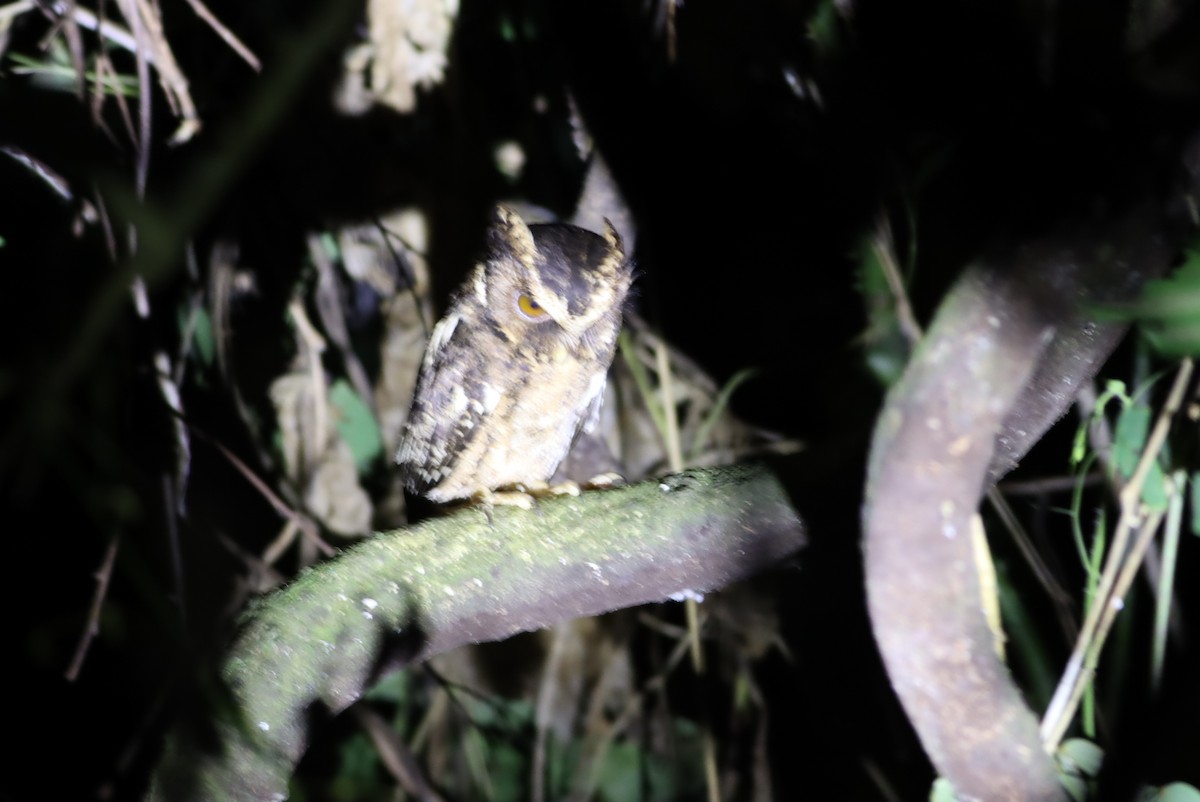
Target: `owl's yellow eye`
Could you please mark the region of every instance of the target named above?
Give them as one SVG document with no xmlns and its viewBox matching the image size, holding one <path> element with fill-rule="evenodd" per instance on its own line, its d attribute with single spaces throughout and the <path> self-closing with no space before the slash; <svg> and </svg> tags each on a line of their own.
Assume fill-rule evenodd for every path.
<svg viewBox="0 0 1200 802">
<path fill-rule="evenodd" d="M 517 299 L 517 305 L 520 312 L 527 317 L 531 319 L 539 319 L 547 314 L 545 309 L 527 293 L 520 293 Z"/>
</svg>

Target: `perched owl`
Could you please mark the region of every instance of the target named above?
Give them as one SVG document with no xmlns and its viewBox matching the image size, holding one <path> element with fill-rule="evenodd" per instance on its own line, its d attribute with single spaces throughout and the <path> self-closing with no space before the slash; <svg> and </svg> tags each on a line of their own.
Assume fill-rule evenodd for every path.
<svg viewBox="0 0 1200 802">
<path fill-rule="evenodd" d="M 595 422 L 622 321 L 622 309 L 633 275 L 616 232 L 609 225 L 604 236 L 567 224 L 527 225 L 514 211 L 500 206 L 488 235 L 488 252 L 453 298 L 445 315 L 434 327 L 418 377 L 414 398 L 396 459 L 408 488 L 436 502 L 446 502 L 502 487 L 549 480 L 566 455 L 578 431 Z"/>
</svg>

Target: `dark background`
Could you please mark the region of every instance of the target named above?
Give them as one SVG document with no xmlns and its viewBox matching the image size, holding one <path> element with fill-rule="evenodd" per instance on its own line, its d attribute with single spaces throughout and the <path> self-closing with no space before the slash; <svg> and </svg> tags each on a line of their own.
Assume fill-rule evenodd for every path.
<svg viewBox="0 0 1200 802">
<path fill-rule="evenodd" d="M 771 656 L 759 669 L 769 696 L 778 798 L 837 792 L 842 799 L 879 798 L 865 764 L 880 767 L 902 799 L 922 799 L 932 776 L 878 665 L 863 606 L 857 528 L 865 450 L 883 389 L 865 366 L 866 301 L 857 277 L 861 238 L 881 213 L 894 224 L 899 254 L 916 253 L 910 292 L 919 317 L 926 320 L 952 278 L 983 249 L 1045 232 L 1073 209 L 1165 196 L 1178 170 L 1178 148 L 1200 117 L 1200 4 L 1179 2 L 1161 36 L 1139 49 L 1127 44 L 1141 6 L 1107 0 L 1048 3 L 857 2 L 841 17 L 832 5 L 808 2 L 723 3 L 693 0 L 676 9 L 678 58 L 669 60 L 661 6 L 639 2 L 544 2 L 463 2 L 445 84 L 423 93 L 416 113 L 337 117 L 328 104 L 342 49 L 329 50 L 294 101 L 262 131 L 247 132 L 257 80 L 183 4 L 166 4 L 167 31 L 206 124 L 203 133 L 182 148 L 165 145 L 171 118 L 158 92 L 147 206 L 169 216 L 193 193 L 194 165 L 216 162 L 240 137 L 261 136 L 250 158 L 197 219 L 179 221 L 198 256 L 199 276 L 188 275 L 180 238 L 151 283 L 152 319 L 140 321 L 121 298 L 105 300 L 116 271 L 98 226 L 71 233 L 79 209 L 14 160 L 0 156 L 0 472 L 5 554 L 10 745 L 0 753 L 0 799 L 132 797 L 141 792 L 163 728 L 187 702 L 224 643 L 236 612 L 226 606 L 243 568 L 217 541 L 224 536 L 259 551 L 279 525 L 276 515 L 207 442 L 195 440 L 186 516 L 174 518 L 177 542 L 166 536 L 163 478 L 174 465 L 172 430 L 149 369 L 151 354 L 180 336 L 170 309 L 203 284 L 204 255 L 217 238 L 235 241 L 259 288 L 239 312 L 239 338 L 254 345 L 241 362 L 251 396 L 279 372 L 289 345 L 276 324 L 304 260 L 304 233 L 417 202 L 431 214 L 434 297 L 445 298 L 477 255 L 487 214 L 497 198 L 518 196 L 569 214 L 583 175 L 569 144 L 566 92 L 569 88 L 628 199 L 639 229 L 636 309 L 721 382 L 747 366 L 760 373 L 734 396 L 737 415 L 810 444 L 799 470 L 812 493 L 800 502 L 815 544 L 787 573 L 783 621 L 796 664 Z M 119 241 L 131 202 L 134 151 L 110 103 L 106 136 L 74 95 L 47 89 L 0 62 L 0 144 L 18 147 L 59 171 L 78 193 L 108 197 Z M 1171 655 L 1175 681 L 1161 707 L 1147 706 L 1139 668 L 1109 694 L 1128 731 L 1110 734 L 1127 775 L 1151 781 L 1200 780 L 1195 737 L 1197 650 L 1194 637 Z M 288 69 L 287 45 L 324 6 L 313 2 L 211 3 L 210 8 L 273 69 Z M 192 422 L 249 461 L 254 452 L 222 388 L 196 378 L 185 384 L 185 405 Z M 121 542 L 101 626 L 78 682 L 62 676 L 85 623 L 97 568 L 111 537 Z M 1054 433 L 1020 470 L 1023 477 L 1062 473 L 1069 431 Z M 521 142 L 529 161 L 520 183 L 512 186 L 494 170 L 490 149 L 503 138 Z M 8 50 L 35 56 L 49 23 L 33 13 L 17 19 Z M 1195 621 L 1197 548 L 1190 538 L 1179 571 L 1185 621 Z M 1127 376 L 1138 355 L 1126 345 L 1109 370 Z M 795 92 L 788 75 L 814 82 L 821 100 Z M 342 46 L 363 34 L 360 20 L 337 34 Z M 154 228 L 141 227 L 141 251 L 154 250 Z M 175 559 L 183 568 L 183 596 L 171 580 Z M 1041 499 L 1041 513 L 1067 502 Z"/>
</svg>

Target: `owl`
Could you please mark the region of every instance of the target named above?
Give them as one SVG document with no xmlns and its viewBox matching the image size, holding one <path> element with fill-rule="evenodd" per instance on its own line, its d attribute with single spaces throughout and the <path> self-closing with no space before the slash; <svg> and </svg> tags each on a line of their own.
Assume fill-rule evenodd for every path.
<svg viewBox="0 0 1200 802">
<path fill-rule="evenodd" d="M 396 459 L 407 488 L 440 504 L 505 487 L 547 481 L 565 457 L 578 431 L 595 423 L 622 321 L 622 309 L 632 281 L 632 266 L 613 227 L 607 224 L 604 236 L 567 224 L 527 225 L 513 210 L 500 206 L 487 238 L 487 253 L 454 296 L 444 317 L 434 327 L 421 365 L 412 404 Z"/>
</svg>

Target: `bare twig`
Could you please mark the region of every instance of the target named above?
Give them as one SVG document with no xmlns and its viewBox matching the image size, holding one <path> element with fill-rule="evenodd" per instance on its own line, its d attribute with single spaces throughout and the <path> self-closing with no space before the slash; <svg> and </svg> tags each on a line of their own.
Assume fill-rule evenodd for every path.
<svg viewBox="0 0 1200 802">
<path fill-rule="evenodd" d="M 878 260 L 885 278 L 896 302 L 896 310 L 897 322 L 906 341 L 914 349 L 923 336 L 922 329 L 913 312 L 895 256 L 891 228 L 884 213 L 881 213 L 871 237 L 871 246 Z"/>
<path fill-rule="evenodd" d="M 1169 625 L 1172 620 L 1174 576 L 1176 572 L 1184 503 L 1184 490 L 1187 485 L 1187 474 L 1183 471 L 1175 471 L 1170 480 L 1170 494 L 1164 538 L 1163 557 L 1163 569 L 1156 584 L 1156 603 L 1151 664 L 1151 681 L 1153 690 L 1156 694 L 1161 687 Z"/>
<path fill-rule="evenodd" d="M 107 20 L 103 20 L 86 8 L 73 4 L 69 8 L 61 3 L 54 5 L 55 12 L 64 16 L 68 16 L 81 27 L 94 31 L 129 52 L 136 52 L 137 48 L 136 40 L 129 30 Z M 149 60 L 153 61 L 153 54 L 146 54 Z M 3 15 L 3 10 L 0 10 L 0 19 Z"/>
<path fill-rule="evenodd" d="M 622 710 L 594 743 L 585 745 L 585 750 L 577 765 L 572 793 L 568 798 L 569 802 L 576 802 L 593 798 L 600 779 L 604 755 L 608 753 L 616 739 L 628 729 L 642 709 L 645 697 L 664 689 L 668 678 L 688 655 L 690 648 L 689 638 L 683 633 L 659 672 L 646 681 L 641 692 L 630 696 Z"/>
<path fill-rule="evenodd" d="M 306 347 L 306 353 L 310 376 L 314 415 L 314 434 L 312 443 L 313 453 L 305 456 L 303 468 L 307 471 L 310 466 L 310 462 L 322 453 L 326 446 L 328 421 L 327 398 L 325 379 L 321 356 L 326 347 L 325 340 L 309 320 L 303 305 L 298 298 L 293 298 L 288 304 L 288 312 L 296 326 L 297 333 Z"/>
<path fill-rule="evenodd" d="M 1095 664 L 1109 626 L 1123 603 L 1114 589 L 1125 590 L 1124 578 L 1137 568 L 1161 517 L 1161 512 L 1145 518 L 1141 503 L 1141 494 L 1148 473 L 1157 460 L 1172 420 L 1179 408 L 1193 368 L 1192 360 L 1186 358 L 1180 365 L 1176 378 L 1144 448 L 1133 475 L 1120 492 L 1120 517 L 1097 590 L 1062 678 L 1042 720 L 1041 733 L 1045 750 L 1055 752 L 1073 717 L 1084 690 L 1094 676 Z M 1136 527 L 1142 534 L 1133 554 L 1126 554 L 1131 533 Z M 1155 527 L 1146 530 L 1151 521 Z"/>
<path fill-rule="evenodd" d="M 261 63 L 252 51 L 234 34 L 218 20 L 201 0 L 187 0 L 193 11 L 213 29 L 249 66 L 257 72 L 261 72 Z"/>
<path fill-rule="evenodd" d="M 1040 584 L 1053 605 L 1061 628 L 1067 642 L 1077 634 L 1078 626 L 1072 606 L 1073 600 L 1035 548 L 1029 536 L 1001 492 L 994 487 L 988 490 L 987 497 L 994 510 L 1033 573 L 1036 580 Z"/>
<path fill-rule="evenodd" d="M 364 704 L 359 704 L 352 707 L 350 711 L 371 740 L 383 764 L 406 792 L 422 802 L 440 802 L 441 798 L 428 783 L 411 751 L 396 735 L 393 729 L 375 710 Z"/>
<path fill-rule="evenodd" d="M 312 234 L 308 238 L 309 255 L 318 270 L 318 280 L 314 295 L 318 313 L 326 334 L 335 344 L 344 364 L 348 378 L 362 401 L 376 414 L 375 397 L 367 371 L 353 348 L 340 299 L 335 269 L 322 244 L 318 235 Z"/>
<path fill-rule="evenodd" d="M 135 45 L 132 51 L 135 56 L 139 90 L 139 108 L 138 135 L 135 142 L 137 152 L 135 185 L 138 198 L 144 198 L 149 166 L 151 126 L 151 107 L 152 95 L 149 74 L 149 54 L 155 51 L 136 0 L 117 0 L 118 5 L 130 26 Z M 136 253 L 135 240 L 136 230 L 131 227 L 130 236 L 131 242 L 130 253 Z"/>
<path fill-rule="evenodd" d="M 678 408 L 675 401 L 673 376 L 668 349 L 663 341 L 659 340 L 655 346 L 656 371 L 659 377 L 665 428 L 662 434 L 671 472 L 680 472 L 684 468 L 678 421 Z M 706 671 L 704 656 L 700 635 L 699 603 L 690 594 L 684 601 L 691 651 L 691 660 L 697 675 L 703 676 Z M 706 723 L 702 726 L 703 759 L 709 802 L 720 802 L 720 786 L 717 766 L 715 742 L 711 727 Z"/>
<path fill-rule="evenodd" d="M 1056 493 L 1067 493 L 1073 491 L 1081 482 L 1086 487 L 1102 484 L 1105 480 L 1103 474 L 1096 472 L 1091 472 L 1081 478 L 1074 476 L 1052 476 L 1027 479 L 1006 480 L 997 485 L 1000 492 L 1006 497 L 1039 496 Z"/>
<path fill-rule="evenodd" d="M 99 619 L 104 600 L 106 596 L 119 545 L 119 537 L 115 533 L 110 537 L 100 566 L 95 573 L 96 585 L 89 611 L 87 623 L 78 643 L 65 676 L 68 681 L 74 682 L 78 677 L 91 642 L 99 632 Z"/>
<path fill-rule="evenodd" d="M 536 731 L 531 781 L 531 797 L 534 802 L 545 802 L 546 757 L 548 740 L 550 732 L 550 720 L 559 687 L 559 672 L 565 656 L 569 624 L 556 627 L 553 633 L 550 650 L 542 668 L 542 675 L 536 699 L 535 716 Z"/>
<path fill-rule="evenodd" d="M 20 0 L 4 6 L 0 6 L 0 26 L 7 24 L 9 21 L 22 14 L 34 9 L 37 5 L 31 0 Z"/>
<path fill-rule="evenodd" d="M 337 551 L 323 541 L 314 522 L 302 514 L 289 507 L 278 495 L 239 458 L 222 443 L 193 425 L 188 424 L 190 430 L 214 446 L 264 498 L 276 511 L 281 517 L 293 521 L 310 541 L 326 556 L 333 556 Z"/>
</svg>

